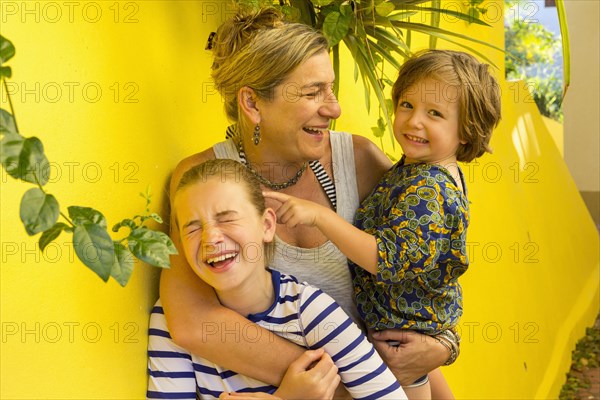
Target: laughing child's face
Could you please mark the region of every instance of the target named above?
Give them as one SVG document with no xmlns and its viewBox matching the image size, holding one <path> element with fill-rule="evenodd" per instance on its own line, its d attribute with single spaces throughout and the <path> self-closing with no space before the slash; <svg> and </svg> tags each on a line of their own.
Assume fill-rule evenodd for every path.
<svg viewBox="0 0 600 400">
<path fill-rule="evenodd" d="M 427 78 L 416 82 L 400 95 L 395 113 L 394 130 L 395 138 L 401 146 L 406 157 L 405 163 L 413 163 L 422 162 L 434 164 L 446 164 L 456 162 L 456 154 L 460 143 L 459 134 L 460 107 L 458 98 L 459 94 L 456 87 L 435 79 Z"/>
<path fill-rule="evenodd" d="M 196 274 L 218 292 L 237 289 L 254 274 L 265 273 L 264 244 L 273 240 L 275 228 L 275 216 L 272 210 L 268 208 L 262 215 L 250 200 L 244 184 L 231 180 L 226 180 L 216 176 L 192 184 L 177 192 L 174 203 L 183 251 L 189 264 Z"/>
</svg>

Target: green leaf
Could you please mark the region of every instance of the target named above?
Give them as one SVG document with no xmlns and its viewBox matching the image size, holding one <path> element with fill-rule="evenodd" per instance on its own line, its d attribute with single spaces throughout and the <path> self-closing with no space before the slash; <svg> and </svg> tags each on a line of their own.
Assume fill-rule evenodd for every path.
<svg viewBox="0 0 600 400">
<path fill-rule="evenodd" d="M 393 66 L 397 70 L 399 70 L 400 66 L 401 66 L 394 56 L 389 53 L 386 49 L 382 47 L 378 44 L 368 39 L 367 40 L 368 44 L 375 50 L 375 54 L 379 54 Z M 374 57 L 374 59 L 375 63 L 379 62 L 378 57 Z"/>
<path fill-rule="evenodd" d="M 387 2 L 383 2 L 374 7 L 377 14 L 383 17 L 387 16 L 394 11 L 395 7 L 393 3 Z"/>
<path fill-rule="evenodd" d="M 328 40 L 330 46 L 335 46 L 345 37 L 349 30 L 352 19 L 352 16 L 345 16 L 337 11 L 333 11 L 327 15 L 323 24 L 323 33 Z"/>
<path fill-rule="evenodd" d="M 102 213 L 94 209 L 88 207 L 70 206 L 69 205 L 68 210 L 69 215 L 74 225 L 91 224 L 96 224 L 105 229 L 107 228 L 107 222 L 105 218 Z"/>
<path fill-rule="evenodd" d="M 45 155 L 42 142 L 36 137 L 25 138 L 17 133 L 7 133 L 7 129 L 13 129 L 7 125 L 6 130 L 3 130 L 4 137 L 0 143 L 0 162 L 10 176 L 16 179 L 20 179 L 27 182 L 43 185 L 47 183 L 49 176 L 49 163 Z M 8 117 L 3 114 L 3 118 Z"/>
<path fill-rule="evenodd" d="M 407 20 L 411 17 L 417 14 L 419 14 L 415 11 L 411 11 L 409 12 L 405 11 L 401 11 L 396 13 L 388 15 L 388 19 L 393 20 L 400 20 L 402 21 Z"/>
<path fill-rule="evenodd" d="M 382 131 L 384 131 L 386 126 L 385 122 L 383 118 L 379 117 L 377 121 L 377 127 Z"/>
<path fill-rule="evenodd" d="M 60 233 L 68 227 L 65 223 L 59 222 L 50 228 L 44 231 L 41 236 L 39 240 L 39 246 L 42 253 L 46 247 L 60 235 Z"/>
<path fill-rule="evenodd" d="M 169 237 L 162 232 L 154 231 L 144 227 L 141 227 L 132 231 L 128 238 L 128 242 L 129 248 L 134 255 L 141 260 L 151 265 L 166 268 L 170 267 L 169 255 L 173 254 L 177 254 L 177 250 Z"/>
<path fill-rule="evenodd" d="M 137 228 L 138 226 L 133 219 L 125 219 L 120 222 L 116 224 L 112 227 L 112 231 L 114 232 L 118 232 L 118 231 L 121 227 L 126 226 L 133 230 Z"/>
<path fill-rule="evenodd" d="M 344 40 L 351 52 L 360 69 L 365 87 L 366 99 L 368 95 L 366 92 L 369 85 L 364 82 L 368 82 L 377 96 L 379 104 L 383 112 L 383 115 L 389 130 L 392 148 L 395 149 L 395 141 L 393 138 L 393 132 L 392 130 L 393 124 L 389 116 L 385 101 L 385 96 L 378 79 L 375 73 L 376 69 L 369 55 L 367 47 L 360 39 L 351 34 L 349 34 Z"/>
<path fill-rule="evenodd" d="M 446 35 L 480 44 L 485 46 L 499 51 L 504 53 L 504 50 L 492 44 L 467 35 L 462 34 L 458 33 L 448 30 L 430 26 L 425 24 L 415 23 L 408 23 L 400 21 L 392 21 L 392 24 L 397 27 L 404 29 L 417 31 L 429 35 L 435 35 L 439 38 L 443 38 L 445 40 L 449 40 L 443 35 Z M 462 47 L 466 47 L 461 44 Z"/>
<path fill-rule="evenodd" d="M 12 71 L 11 67 L 7 66 L 4 66 L 0 67 L 0 78 L 4 77 L 9 78 L 13 77 L 12 76 Z"/>
<path fill-rule="evenodd" d="M 414 5 L 411 5 L 404 3 L 396 5 L 398 9 L 403 11 L 430 12 L 433 14 L 437 14 L 439 16 L 433 18 L 439 18 L 440 15 L 444 15 L 465 21 L 469 23 L 473 23 L 489 27 L 490 25 L 484 21 L 480 19 L 475 17 L 469 13 L 464 13 L 447 8 L 443 7 L 435 7 L 436 1 L 433 2 L 434 7 L 426 7 Z M 398 0 L 390 0 L 394 3 L 398 3 Z M 442 4 L 441 2 L 438 4 Z"/>
<path fill-rule="evenodd" d="M 384 135 L 384 131 L 378 127 L 371 127 L 372 132 L 373 134 L 376 138 L 380 138 Z"/>
<path fill-rule="evenodd" d="M 440 23 L 440 13 L 438 12 L 432 12 L 431 15 L 431 26 L 439 27 Z M 437 44 L 437 37 L 433 36 L 429 36 L 429 48 L 431 49 L 435 49 Z M 441 0 L 432 0 L 431 4 L 433 8 L 441 9 Z"/>
<path fill-rule="evenodd" d="M 163 223 L 163 220 L 161 216 L 155 213 L 152 213 L 148 216 L 158 223 L 161 224 Z"/>
<path fill-rule="evenodd" d="M 59 206 L 57 201 L 54 196 L 44 193 L 40 188 L 32 188 L 25 193 L 21 201 L 20 210 L 20 218 L 24 225 L 27 232 L 30 236 L 46 230 L 52 227 L 57 221 L 59 214 Z"/>
<path fill-rule="evenodd" d="M 315 27 L 316 17 L 314 9 L 312 5 L 309 1 L 303 0 L 290 0 L 290 5 L 295 8 L 299 10 L 300 16 L 300 22 L 301 22 L 309 26 Z"/>
<path fill-rule="evenodd" d="M 93 223 L 85 223 L 74 226 L 73 243 L 75 251 L 79 259 L 106 282 L 110 275 L 114 262 L 115 255 L 113 242 L 108 233 L 105 226 Z"/>
<path fill-rule="evenodd" d="M 0 134 L 18 134 L 14 117 L 10 113 L 3 109 L 0 109 Z"/>
<path fill-rule="evenodd" d="M 352 5 L 347 1 L 343 3 L 342 3 L 339 8 L 340 13 L 345 17 L 347 17 L 352 18 L 353 10 Z"/>
<path fill-rule="evenodd" d="M 314 6 L 319 7 L 327 6 L 328 5 L 334 2 L 334 0 L 313 0 L 312 2 Z"/>
<path fill-rule="evenodd" d="M 568 27 L 566 13 L 564 4 L 564 0 L 556 0 L 557 11 L 561 35 L 562 40 L 563 60 L 563 91 L 562 95 L 565 96 L 568 89 L 570 85 L 571 77 L 571 66 L 570 59 L 571 61 L 570 50 L 570 43 Z"/>
<path fill-rule="evenodd" d="M 0 35 L 0 64 L 4 64 L 6 62 L 15 55 L 15 48 L 11 41 L 4 37 L 5 36 Z"/>
<path fill-rule="evenodd" d="M 130 278 L 133 271 L 134 262 L 133 255 L 128 248 L 119 242 L 114 242 L 114 251 L 115 255 L 114 262 L 112 266 L 110 274 L 120 285 L 124 287 L 128 282 Z"/>
</svg>

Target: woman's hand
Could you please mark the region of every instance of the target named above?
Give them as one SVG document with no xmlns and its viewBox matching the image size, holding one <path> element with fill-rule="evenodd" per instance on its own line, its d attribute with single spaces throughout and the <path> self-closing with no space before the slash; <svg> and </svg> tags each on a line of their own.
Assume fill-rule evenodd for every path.
<svg viewBox="0 0 600 400">
<path fill-rule="evenodd" d="M 337 373 L 338 370 L 331 358 L 323 349 L 305 351 L 302 356 L 292 363 L 288 369 L 279 388 L 275 393 L 275 395 L 287 400 L 298 399 L 310 399 L 321 400 L 332 399 L 335 391 L 340 381 L 340 377 Z"/>
<path fill-rule="evenodd" d="M 387 330 L 376 332 L 369 331 L 369 338 L 384 361 L 402 385 L 409 385 L 422 376 L 443 365 L 450 355 L 448 350 L 434 338 L 413 331 L 397 329 L 387 329 Z M 386 341 L 393 341 L 398 344 L 391 345 Z"/>
</svg>

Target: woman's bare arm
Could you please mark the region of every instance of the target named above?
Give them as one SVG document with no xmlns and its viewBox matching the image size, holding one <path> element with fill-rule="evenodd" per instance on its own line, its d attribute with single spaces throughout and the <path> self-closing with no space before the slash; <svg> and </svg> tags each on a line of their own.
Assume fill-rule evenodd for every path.
<svg viewBox="0 0 600 400">
<path fill-rule="evenodd" d="M 353 141 L 359 200 L 361 201 L 369 194 L 379 181 L 385 172 L 390 169 L 393 164 L 389 158 L 372 142 L 366 138 L 357 135 L 353 135 Z"/>
<path fill-rule="evenodd" d="M 171 268 L 162 272 L 160 283 L 160 295 L 171 336 L 176 343 L 192 352 L 226 368 L 273 385 L 279 385 L 289 365 L 301 356 L 303 349 L 254 324 L 230 309 L 223 307 L 219 302 L 212 288 L 195 275 L 185 259 L 180 245 L 179 234 L 171 214 L 171 237 L 177 248 L 179 255 L 171 257 Z M 215 157 L 211 149 L 180 162 L 171 179 L 170 195 L 172 200 L 178 183 L 183 173 L 193 166 Z M 244 334 L 252 331 L 251 338 Z M 250 330 L 246 327 L 250 324 L 254 327 Z"/>
</svg>

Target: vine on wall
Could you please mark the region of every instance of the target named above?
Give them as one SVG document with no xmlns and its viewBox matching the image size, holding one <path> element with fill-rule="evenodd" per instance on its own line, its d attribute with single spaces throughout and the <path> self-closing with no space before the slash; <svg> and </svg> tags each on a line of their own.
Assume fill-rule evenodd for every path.
<svg viewBox="0 0 600 400">
<path fill-rule="evenodd" d="M 39 248 L 41 252 L 64 232 L 72 235 L 72 242 L 76 256 L 105 282 L 111 277 L 124 287 L 131 277 L 135 258 L 154 266 L 165 268 L 170 267 L 169 256 L 178 252 L 169 237 L 165 233 L 153 230 L 145 225 L 147 221 L 151 220 L 161 224 L 163 219 L 157 214 L 150 211 L 151 196 L 149 192 L 140 194 L 146 199 L 145 213 L 124 219 L 112 227 L 113 233 L 125 228 L 129 230 L 128 235 L 118 240 L 113 240 L 107 231 L 108 223 L 102 212 L 89 207 L 68 206 L 66 214 L 62 211 L 56 197 L 48 192 L 46 187 L 49 178 L 50 164 L 45 154 L 42 141 L 36 137 L 25 137 L 20 132 L 6 81 L 12 76 L 12 68 L 5 63 L 15 55 L 15 47 L 9 40 L 0 35 L 0 77 L 10 111 L 0 108 L 0 161 L 7 174 L 15 179 L 30 183 L 36 186 L 25 192 L 20 202 L 20 218 L 28 235 L 33 236 L 41 233 L 39 240 Z"/>
</svg>

